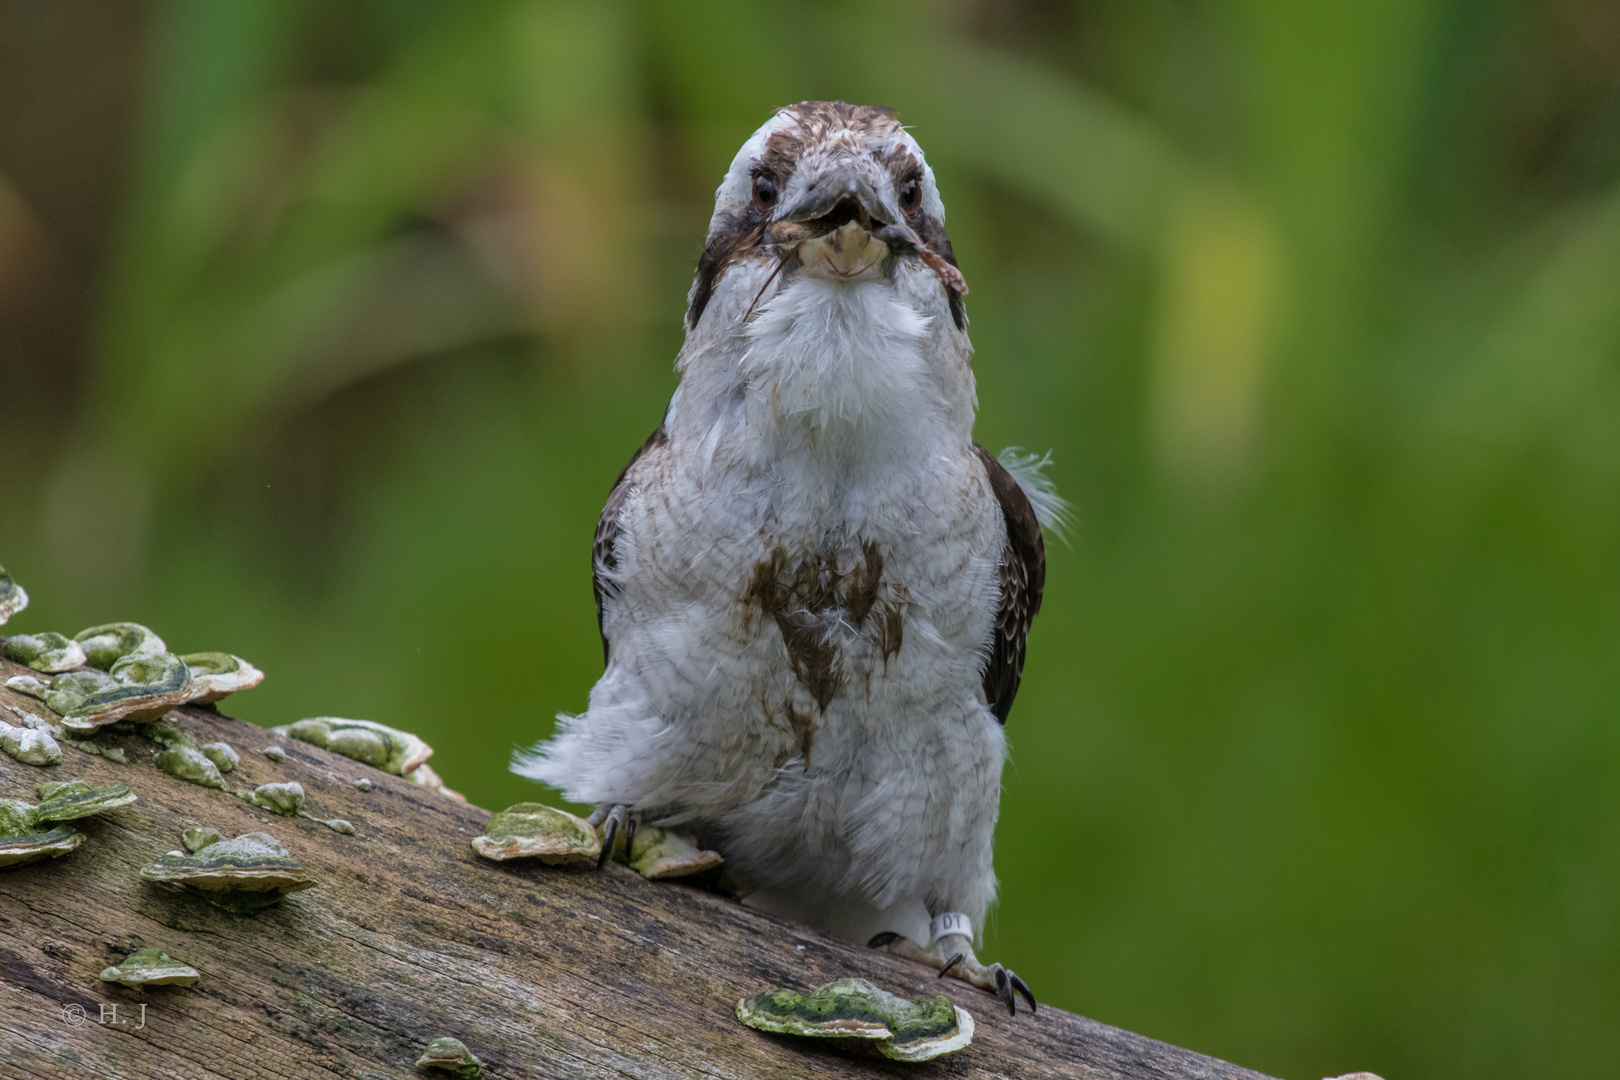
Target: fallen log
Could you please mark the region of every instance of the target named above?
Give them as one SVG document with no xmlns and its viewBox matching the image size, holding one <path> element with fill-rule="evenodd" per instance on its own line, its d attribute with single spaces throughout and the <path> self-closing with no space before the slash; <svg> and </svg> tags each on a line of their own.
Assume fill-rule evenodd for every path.
<svg viewBox="0 0 1620 1080">
<path fill-rule="evenodd" d="M 940 980 L 916 965 L 785 923 L 693 886 L 649 882 L 619 865 L 603 871 L 484 861 L 471 848 L 489 813 L 326 750 L 283 738 L 205 707 L 186 706 L 166 719 L 201 743 L 224 741 L 241 755 L 227 782 L 234 789 L 298 780 L 313 814 L 352 822 L 352 837 L 308 818 L 275 816 L 230 794 L 178 780 L 153 764 L 161 747 L 138 729 L 100 735 L 97 742 L 123 750 L 123 764 L 67 745 L 61 765 L 37 768 L 0 757 L 0 797 L 37 802 L 36 785 L 51 779 L 126 784 L 139 796 L 135 803 L 72 823 L 87 839 L 66 857 L 0 871 L 0 1076 L 22 1080 L 50 1077 L 247 1079 L 423 1077 L 414 1065 L 430 1040 L 457 1037 L 482 1060 L 487 1077 L 1004 1077 L 1151 1080 L 1266 1080 L 1260 1074 L 1051 1008 L 1009 1019 L 989 995 Z M 737 1022 L 738 998 L 775 986 L 805 989 L 854 975 L 907 997 L 944 990 L 978 1020 L 971 1047 L 921 1065 L 890 1061 L 863 1047 L 763 1034 Z M 200 824 L 227 836 L 261 831 L 275 836 L 320 883 L 250 917 L 230 914 L 172 886 L 142 880 L 139 868 L 179 846 L 182 830 Z M 201 975 L 195 985 L 128 989 L 97 977 L 138 948 L 160 948 Z M 41 702 L 0 687 L 0 703 L 57 721 Z M 279 763 L 261 752 L 274 744 L 286 750 Z M 29 669 L 3 661 L 1 679 Z"/>
</svg>

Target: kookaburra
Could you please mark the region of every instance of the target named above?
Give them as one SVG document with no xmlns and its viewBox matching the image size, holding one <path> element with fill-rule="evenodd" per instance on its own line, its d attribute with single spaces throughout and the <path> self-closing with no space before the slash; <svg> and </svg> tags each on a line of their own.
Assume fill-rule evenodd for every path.
<svg viewBox="0 0 1620 1080">
<path fill-rule="evenodd" d="M 640 823 L 671 828 L 722 854 L 745 904 L 930 964 L 1013 1002 L 1015 990 L 1035 1006 L 1025 982 L 999 964 L 981 965 L 972 948 L 997 887 L 991 853 L 1006 746 L 1003 726 L 1020 684 L 1027 632 L 1040 605 L 1045 569 L 1040 519 L 1061 506 L 1026 461 L 1005 465 L 972 441 L 976 396 L 960 277 L 944 227 L 944 208 L 924 153 L 887 108 L 809 101 L 781 109 L 743 144 L 722 181 L 688 305 L 678 384 L 661 423 L 615 482 L 596 529 L 592 571 L 607 666 L 581 715 L 561 717 L 556 737 L 520 757 L 513 769 L 589 804 L 608 835 Z"/>
</svg>

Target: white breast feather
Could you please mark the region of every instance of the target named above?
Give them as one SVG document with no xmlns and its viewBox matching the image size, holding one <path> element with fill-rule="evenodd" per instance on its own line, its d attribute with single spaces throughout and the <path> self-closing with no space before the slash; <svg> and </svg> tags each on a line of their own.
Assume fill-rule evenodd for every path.
<svg viewBox="0 0 1620 1080">
<path fill-rule="evenodd" d="M 668 443 L 638 464 L 619 518 L 617 593 L 603 613 L 612 659 L 582 715 L 560 717 L 557 737 L 521 758 L 513 768 L 584 803 L 621 802 L 697 827 L 722 850 L 754 904 L 859 940 L 886 929 L 926 942 L 930 910 L 968 911 L 978 926 L 996 888 L 990 853 L 1006 742 L 983 697 L 982 666 L 998 598 L 997 563 L 1006 540 L 1005 524 L 971 444 L 974 393 L 967 337 L 953 326 L 937 276 L 903 267 L 892 283 L 853 286 L 801 276 L 770 294 L 745 324 L 742 316 L 775 265 L 764 259 L 729 268 L 678 361 L 683 379 L 665 419 Z M 883 552 L 883 581 L 904 604 L 904 644 L 890 656 L 848 618 L 817 624 L 845 668 L 844 688 L 822 709 L 793 673 L 778 626 L 741 598 L 770 552 L 833 550 L 856 566 L 865 541 Z"/>
</svg>

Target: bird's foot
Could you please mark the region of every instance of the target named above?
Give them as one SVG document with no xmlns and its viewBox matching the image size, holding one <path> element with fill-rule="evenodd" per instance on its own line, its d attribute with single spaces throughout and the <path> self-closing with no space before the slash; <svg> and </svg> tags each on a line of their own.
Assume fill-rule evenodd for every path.
<svg viewBox="0 0 1620 1080">
<path fill-rule="evenodd" d="M 925 948 L 898 934 L 887 932 L 870 939 L 869 947 L 885 949 L 892 954 L 937 968 L 939 977 L 951 976 L 994 994 L 1004 1003 L 1012 1015 L 1016 1015 L 1016 996 L 1023 996 L 1032 1014 L 1037 1010 L 1036 999 L 1025 981 L 999 963 L 984 965 L 977 958 L 969 938 L 965 935 L 949 934 L 939 937 L 931 948 Z"/>
<path fill-rule="evenodd" d="M 686 834 L 672 830 L 641 825 L 640 815 L 624 804 L 599 804 L 586 820 L 596 830 L 602 844 L 596 867 L 600 870 L 610 859 L 626 865 L 652 880 L 689 876 L 705 872 L 721 865 L 724 860 L 717 852 L 702 849 Z"/>
<path fill-rule="evenodd" d="M 597 831 L 601 841 L 601 849 L 597 863 L 597 869 L 602 869 L 609 860 L 614 858 L 619 839 L 622 833 L 626 852 L 630 850 L 639 824 L 638 819 L 626 804 L 598 804 L 586 820 Z"/>
</svg>

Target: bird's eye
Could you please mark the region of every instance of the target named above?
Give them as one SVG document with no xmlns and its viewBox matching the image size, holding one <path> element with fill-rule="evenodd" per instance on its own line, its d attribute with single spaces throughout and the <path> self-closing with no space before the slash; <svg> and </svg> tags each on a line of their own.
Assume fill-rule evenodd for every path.
<svg viewBox="0 0 1620 1080">
<path fill-rule="evenodd" d="M 920 209 L 922 194 L 920 182 L 915 178 L 907 180 L 901 187 L 899 194 L 900 207 L 908 215 L 914 214 Z"/>
<path fill-rule="evenodd" d="M 763 175 L 755 176 L 753 187 L 753 200 L 756 207 L 761 210 L 766 210 L 775 205 L 778 195 L 776 184 L 770 177 Z"/>
</svg>

